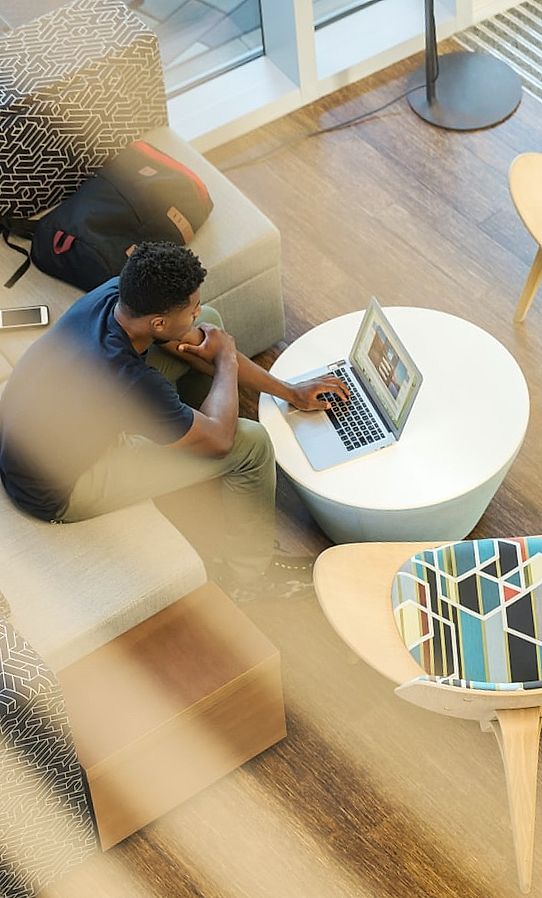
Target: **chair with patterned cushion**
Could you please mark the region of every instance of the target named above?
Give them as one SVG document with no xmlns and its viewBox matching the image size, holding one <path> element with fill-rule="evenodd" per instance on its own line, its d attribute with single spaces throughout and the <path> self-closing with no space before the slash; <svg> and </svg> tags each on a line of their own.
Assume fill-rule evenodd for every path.
<svg viewBox="0 0 542 898">
<path fill-rule="evenodd" d="M 364 661 L 397 684 L 397 695 L 429 711 L 479 721 L 482 730 L 496 733 L 505 771 L 520 889 L 527 893 L 531 886 L 535 821 L 537 775 L 542 706 L 542 536 L 457 542 L 435 547 L 434 543 L 349 544 L 332 547 L 320 555 L 314 569 L 315 588 L 322 608 L 337 632 Z"/>
</svg>

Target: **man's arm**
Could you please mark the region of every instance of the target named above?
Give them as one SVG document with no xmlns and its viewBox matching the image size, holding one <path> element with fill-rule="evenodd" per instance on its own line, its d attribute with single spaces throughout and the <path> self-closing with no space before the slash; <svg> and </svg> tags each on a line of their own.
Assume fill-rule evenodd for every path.
<svg viewBox="0 0 542 898">
<path fill-rule="evenodd" d="M 234 339 L 216 328 L 207 340 L 205 350 L 212 365 L 214 376 L 211 388 L 199 411 L 194 410 L 194 420 L 188 432 L 171 446 L 175 448 L 186 448 L 206 456 L 219 457 L 227 454 L 232 448 L 236 431 L 239 412 L 238 386 L 238 367 Z"/>
<path fill-rule="evenodd" d="M 259 392 L 264 392 L 285 400 L 301 410 L 321 410 L 330 407 L 330 403 L 324 399 L 318 398 L 322 393 L 329 392 L 335 393 L 344 401 L 348 401 L 349 391 L 345 384 L 336 377 L 331 374 L 293 385 L 278 379 L 245 356 L 238 352 L 239 385 L 250 388 Z"/>
<path fill-rule="evenodd" d="M 344 401 L 348 401 L 349 391 L 343 382 L 333 375 L 329 375 L 294 385 L 280 380 L 272 375 L 237 350 L 238 374 L 238 382 L 239 386 L 270 394 L 287 401 L 300 410 L 321 410 L 330 406 L 326 400 L 317 398 L 324 392 L 334 392 Z M 204 339 L 202 335 L 215 327 L 205 324 L 198 328 L 194 328 L 180 344 L 170 343 L 163 347 L 171 354 L 181 359 L 198 371 L 214 376 L 215 372 L 214 365 L 203 357 L 198 347 L 203 344 Z"/>
</svg>

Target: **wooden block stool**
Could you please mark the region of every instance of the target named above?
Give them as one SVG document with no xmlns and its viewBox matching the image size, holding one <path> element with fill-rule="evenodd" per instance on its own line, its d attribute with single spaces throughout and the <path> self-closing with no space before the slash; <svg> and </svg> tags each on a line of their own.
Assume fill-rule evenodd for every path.
<svg viewBox="0 0 542 898">
<path fill-rule="evenodd" d="M 286 736 L 279 652 L 215 584 L 209 583 L 59 672 L 79 759 L 87 774 L 102 849 L 109 848 Z"/>
</svg>

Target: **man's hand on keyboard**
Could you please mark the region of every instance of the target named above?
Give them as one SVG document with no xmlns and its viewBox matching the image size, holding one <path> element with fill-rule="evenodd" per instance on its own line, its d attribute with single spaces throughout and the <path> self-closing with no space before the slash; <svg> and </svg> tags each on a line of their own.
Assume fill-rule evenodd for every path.
<svg viewBox="0 0 542 898">
<path fill-rule="evenodd" d="M 335 394 L 341 401 L 348 402 L 349 398 L 349 389 L 340 379 L 332 375 L 327 375 L 299 383 L 292 387 L 289 402 L 298 409 L 306 411 L 315 410 L 326 410 L 331 406 L 325 394 Z"/>
</svg>

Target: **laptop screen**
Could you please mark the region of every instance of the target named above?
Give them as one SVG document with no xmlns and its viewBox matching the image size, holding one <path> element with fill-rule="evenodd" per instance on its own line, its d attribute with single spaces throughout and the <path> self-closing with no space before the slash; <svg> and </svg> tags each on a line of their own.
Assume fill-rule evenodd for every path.
<svg viewBox="0 0 542 898">
<path fill-rule="evenodd" d="M 350 356 L 350 362 L 355 367 L 395 430 L 401 431 L 416 395 L 421 384 L 422 377 L 413 360 L 401 342 L 376 300 L 372 298 Z"/>
</svg>

